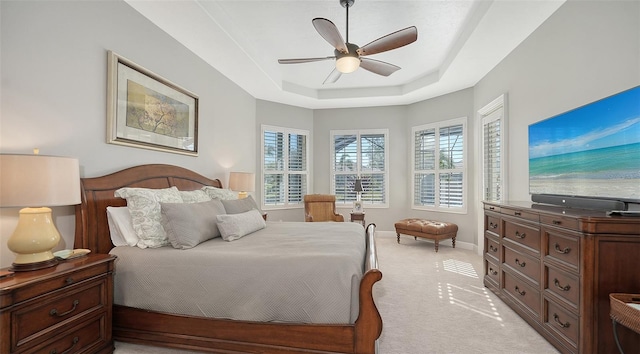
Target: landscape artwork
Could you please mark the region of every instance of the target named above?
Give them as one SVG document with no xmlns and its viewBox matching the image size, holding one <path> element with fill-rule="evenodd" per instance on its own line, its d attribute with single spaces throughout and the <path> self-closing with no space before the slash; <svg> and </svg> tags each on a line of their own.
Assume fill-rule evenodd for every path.
<svg viewBox="0 0 640 354">
<path fill-rule="evenodd" d="M 181 138 L 189 135 L 189 106 L 137 83 L 131 80 L 127 80 L 127 103 L 126 126 L 176 138 Z"/>
<path fill-rule="evenodd" d="M 531 194 L 546 194 L 612 198 L 624 200 L 640 200 L 640 86 L 639 86 L 529 126 L 529 181 Z"/>
</svg>

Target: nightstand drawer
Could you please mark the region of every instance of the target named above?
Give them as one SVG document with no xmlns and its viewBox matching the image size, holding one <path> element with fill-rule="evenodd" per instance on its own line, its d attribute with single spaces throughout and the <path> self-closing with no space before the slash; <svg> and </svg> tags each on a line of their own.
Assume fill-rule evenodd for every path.
<svg viewBox="0 0 640 354">
<path fill-rule="evenodd" d="M 19 348 L 27 342 L 40 336 L 47 335 L 42 331 L 51 332 L 63 329 L 72 321 L 96 311 L 101 311 L 107 307 L 105 295 L 106 277 L 102 277 L 102 281 L 97 281 L 74 287 L 67 288 L 52 293 L 44 298 L 34 299 L 12 313 L 12 321 L 15 334 L 12 338 L 12 348 Z"/>
<path fill-rule="evenodd" d="M 102 345 L 105 340 L 105 328 L 106 316 L 103 315 L 84 322 L 81 322 L 61 334 L 57 334 L 49 340 L 35 347 L 27 352 L 35 354 L 68 353 L 93 353 L 95 345 Z"/>
<path fill-rule="evenodd" d="M 12 297 L 12 302 L 15 304 L 32 298 L 41 295 L 50 293 L 52 291 L 60 289 L 108 272 L 110 265 L 107 263 L 102 263 L 94 266 L 82 269 L 49 279 L 48 280 L 35 283 L 31 286 L 25 286 L 15 290 Z M 72 262 L 66 262 L 57 267 L 72 267 Z M 41 273 L 45 271 L 37 271 Z"/>
</svg>

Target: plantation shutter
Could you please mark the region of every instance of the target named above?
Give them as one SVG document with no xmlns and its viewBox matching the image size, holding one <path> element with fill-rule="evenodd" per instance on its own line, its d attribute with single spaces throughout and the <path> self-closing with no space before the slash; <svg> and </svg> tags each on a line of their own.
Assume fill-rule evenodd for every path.
<svg viewBox="0 0 640 354">
<path fill-rule="evenodd" d="M 284 183 L 284 135 L 282 132 L 270 131 L 264 131 L 263 137 L 264 141 L 264 151 L 263 164 L 264 172 L 263 176 L 264 180 L 264 194 L 263 199 L 264 205 L 283 205 L 285 196 Z"/>
<path fill-rule="evenodd" d="M 487 201 L 502 201 L 502 195 L 503 185 L 501 158 L 502 158 L 502 147 L 503 143 L 502 134 L 503 116 L 504 108 L 501 106 L 482 118 L 483 158 L 483 199 Z"/>
<path fill-rule="evenodd" d="M 288 167 L 289 171 L 288 180 L 288 202 L 291 204 L 299 204 L 303 202 L 303 197 L 306 192 L 306 174 L 307 170 L 306 151 L 306 136 L 299 134 L 289 134 L 289 142 L 288 146 L 289 156 L 289 162 Z"/>
<path fill-rule="evenodd" d="M 333 153 L 334 169 L 334 193 L 338 202 L 346 202 L 355 201 L 355 193 L 353 189 L 357 177 L 358 155 L 358 138 L 357 134 L 347 134 L 343 135 L 334 135 L 333 141 L 334 145 Z"/>
<path fill-rule="evenodd" d="M 436 202 L 435 177 L 436 155 L 436 129 L 427 129 L 415 132 L 414 137 L 414 167 L 415 171 L 414 176 L 414 205 L 435 206 Z"/>
</svg>

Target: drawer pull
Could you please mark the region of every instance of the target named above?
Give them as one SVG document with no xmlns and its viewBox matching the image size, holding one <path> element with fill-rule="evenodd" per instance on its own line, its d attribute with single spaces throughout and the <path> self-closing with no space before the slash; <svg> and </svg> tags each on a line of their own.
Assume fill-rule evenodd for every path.
<svg viewBox="0 0 640 354">
<path fill-rule="evenodd" d="M 490 221 L 489 225 L 491 229 L 496 229 L 498 226 L 498 224 L 491 222 Z"/>
<path fill-rule="evenodd" d="M 563 249 L 561 249 L 559 244 L 557 243 L 555 243 L 554 248 L 558 253 L 564 254 L 568 254 L 571 250 L 571 248 L 567 247 Z"/>
<path fill-rule="evenodd" d="M 570 324 L 569 322 L 563 323 L 560 321 L 559 317 L 555 312 L 553 316 L 554 318 L 554 320 L 557 324 L 563 328 L 567 328 L 571 325 Z"/>
<path fill-rule="evenodd" d="M 489 210 L 495 210 L 495 207 L 491 206 L 490 205 Z"/>
<path fill-rule="evenodd" d="M 66 285 L 70 285 L 74 283 L 74 279 L 72 277 L 68 277 L 65 281 Z"/>
<path fill-rule="evenodd" d="M 61 354 L 67 354 L 71 352 L 75 346 L 79 341 L 79 339 L 77 336 L 73 338 L 71 347 L 70 347 L 66 350 L 65 351 L 60 353 Z M 57 350 L 56 349 L 52 349 L 50 352 L 50 354 L 58 354 Z"/>
<path fill-rule="evenodd" d="M 519 211 L 515 211 L 514 214 L 516 216 L 521 216 L 521 212 Z"/>
<path fill-rule="evenodd" d="M 515 263 L 521 267 L 525 267 L 526 266 L 526 262 L 520 262 L 519 259 L 516 258 L 515 261 Z"/>
<path fill-rule="evenodd" d="M 520 234 L 519 231 L 516 231 L 515 234 L 516 237 L 520 239 L 524 239 L 526 237 L 526 233 L 524 233 Z"/>
<path fill-rule="evenodd" d="M 554 280 L 554 285 L 559 289 L 562 291 L 568 291 L 571 289 L 571 285 L 561 286 L 559 281 L 556 277 Z"/>
<path fill-rule="evenodd" d="M 489 248 L 491 252 L 497 252 L 498 250 L 497 248 L 492 245 L 489 245 Z"/>
<path fill-rule="evenodd" d="M 58 313 L 57 309 L 54 308 L 50 310 L 50 316 L 64 317 L 65 316 L 71 313 L 76 310 L 76 309 L 79 304 L 79 299 L 78 301 L 77 299 L 73 301 L 73 307 L 69 310 L 65 312 L 61 313 Z"/>
<path fill-rule="evenodd" d="M 561 225 L 562 223 L 562 222 L 558 220 L 554 220 L 552 221 L 553 225 Z"/>
<path fill-rule="evenodd" d="M 492 268 L 489 268 L 489 272 L 490 274 L 495 276 L 496 275 L 499 273 Z"/>
<path fill-rule="evenodd" d="M 517 286 L 516 285 L 514 290 L 519 294 L 522 296 L 525 296 L 526 292 L 525 290 L 520 291 L 519 287 Z"/>
</svg>

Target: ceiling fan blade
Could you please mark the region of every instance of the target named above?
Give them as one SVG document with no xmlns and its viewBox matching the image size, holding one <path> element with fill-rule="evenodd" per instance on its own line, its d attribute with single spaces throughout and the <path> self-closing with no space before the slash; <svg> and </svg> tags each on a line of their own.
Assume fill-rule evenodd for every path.
<svg viewBox="0 0 640 354">
<path fill-rule="evenodd" d="M 304 63 L 320 61 L 331 59 L 335 59 L 335 57 L 334 56 L 330 56 L 328 57 L 324 57 L 308 58 L 288 59 L 280 59 L 279 58 L 278 63 L 283 64 L 293 64 Z"/>
<path fill-rule="evenodd" d="M 358 54 L 362 56 L 370 55 L 387 51 L 407 45 L 417 40 L 417 27 L 412 26 L 407 28 L 397 31 L 377 39 L 363 46 L 358 49 Z"/>
<path fill-rule="evenodd" d="M 339 51 L 344 53 L 348 52 L 345 42 L 335 24 L 329 20 L 324 18 L 314 18 L 312 21 L 313 24 L 318 33 L 329 43 L 335 48 Z"/>
<path fill-rule="evenodd" d="M 341 76 L 341 72 L 336 69 L 338 68 L 334 68 L 333 70 L 325 80 L 322 85 L 326 84 L 335 83 Z"/>
<path fill-rule="evenodd" d="M 401 68 L 395 65 L 385 62 L 368 58 L 361 58 L 361 62 L 360 67 L 371 72 L 384 76 L 388 76 Z"/>
</svg>

